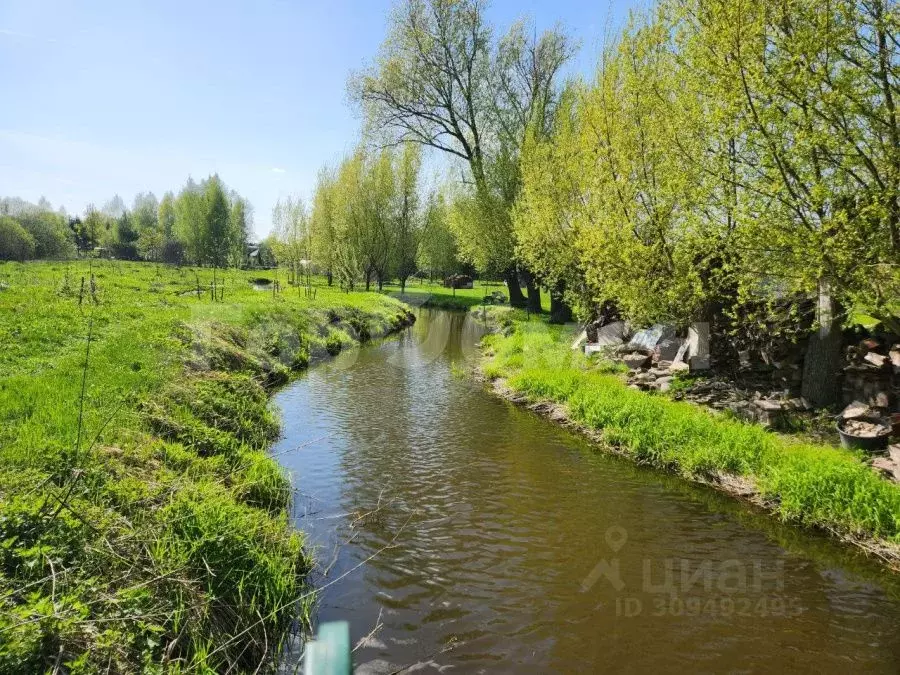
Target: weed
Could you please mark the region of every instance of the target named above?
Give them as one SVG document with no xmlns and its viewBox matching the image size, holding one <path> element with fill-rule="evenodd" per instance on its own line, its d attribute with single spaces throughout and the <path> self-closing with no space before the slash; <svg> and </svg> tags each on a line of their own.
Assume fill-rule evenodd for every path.
<svg viewBox="0 0 900 675">
<path fill-rule="evenodd" d="M 0 264 L 4 288 L 0 298 L 0 483 L 0 672 L 177 672 L 250 671 L 279 652 L 280 638 L 294 616 L 305 622 L 310 606 L 291 601 L 304 595 L 309 562 L 301 534 L 291 529 L 286 512 L 292 493 L 290 482 L 265 450 L 278 432 L 278 420 L 269 406 L 268 392 L 307 364 L 313 351 L 326 352 L 353 343 L 345 327 L 355 324 L 373 336 L 384 334 L 408 319 L 402 304 L 378 294 L 345 294 L 323 285 L 312 297 L 256 292 L 248 272 L 218 272 L 217 287 L 229 292 L 211 300 L 212 271 L 109 261 Z"/>
</svg>

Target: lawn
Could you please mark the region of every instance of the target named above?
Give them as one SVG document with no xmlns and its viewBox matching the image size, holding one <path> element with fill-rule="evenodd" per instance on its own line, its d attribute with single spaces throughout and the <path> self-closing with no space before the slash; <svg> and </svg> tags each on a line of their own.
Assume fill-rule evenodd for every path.
<svg viewBox="0 0 900 675">
<path fill-rule="evenodd" d="M 449 309 L 469 309 L 483 304 L 485 298 L 495 292 L 501 293 L 508 300 L 508 289 L 504 282 L 475 280 L 472 289 L 457 289 L 445 288 L 442 284 L 426 280 L 412 279 L 407 283 L 405 295 L 401 295 L 401 289 L 399 284 L 385 284 L 382 292 L 401 299 L 414 306 L 425 305 Z M 549 313 L 550 305 L 550 298 L 548 292 L 542 292 L 541 297 L 542 310 Z"/>
<path fill-rule="evenodd" d="M 292 494 L 289 480 L 265 451 L 279 431 L 279 422 L 268 405 L 268 392 L 306 365 L 364 339 L 396 329 L 409 319 L 403 304 L 377 293 L 345 293 L 318 283 L 311 298 L 304 289 L 288 286 L 283 272 L 218 271 L 110 261 L 0 264 L 0 533 L 0 672 L 44 672 L 59 666 L 72 672 L 162 670 L 203 673 L 232 663 L 250 669 L 279 650 L 279 637 L 294 615 L 303 616 L 311 601 L 303 582 L 310 563 L 301 536 L 290 527 L 286 509 Z"/>
</svg>

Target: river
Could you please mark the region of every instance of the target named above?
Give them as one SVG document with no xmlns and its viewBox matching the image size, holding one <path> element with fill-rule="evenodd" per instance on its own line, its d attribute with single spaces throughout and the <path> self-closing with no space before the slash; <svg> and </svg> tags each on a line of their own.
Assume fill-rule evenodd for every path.
<svg viewBox="0 0 900 675">
<path fill-rule="evenodd" d="M 719 493 L 597 451 L 577 435 L 495 397 L 458 371 L 476 355 L 481 326 L 465 314 L 421 309 L 416 324 L 400 336 L 347 353 L 314 368 L 274 398 L 284 418 L 284 436 L 272 449 L 292 475 L 296 489 L 295 520 L 316 550 L 314 581 L 321 589 L 315 620 L 349 620 L 358 672 L 506 672 L 539 673 L 629 672 L 702 673 L 736 672 L 900 673 L 900 583 L 860 554 L 814 532 L 801 531 Z"/>
</svg>

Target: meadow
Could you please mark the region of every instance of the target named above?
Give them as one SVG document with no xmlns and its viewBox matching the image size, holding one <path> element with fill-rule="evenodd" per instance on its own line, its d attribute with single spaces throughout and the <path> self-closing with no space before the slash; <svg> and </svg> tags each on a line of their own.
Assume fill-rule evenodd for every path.
<svg viewBox="0 0 900 675">
<path fill-rule="evenodd" d="M 712 412 L 689 403 L 673 401 L 662 395 L 630 390 L 617 372 L 622 364 L 587 359 L 580 351 L 570 349 L 573 335 L 569 328 L 548 326 L 543 320 L 515 321 L 512 333 L 486 337 L 485 346 L 488 356 L 481 370 L 489 379 L 501 379 L 514 392 L 532 402 L 551 402 L 565 406 L 568 418 L 600 438 L 602 444 L 642 464 L 651 465 L 724 488 L 737 477 L 739 485 L 786 521 L 826 529 L 880 551 L 892 567 L 900 566 L 900 486 L 881 477 L 864 463 L 863 455 L 768 432 L 761 427 Z"/>
<path fill-rule="evenodd" d="M 304 582 L 310 563 L 301 534 L 289 525 L 287 509 L 293 496 L 290 481 L 265 451 L 279 432 L 279 421 L 268 405 L 268 393 L 306 366 L 361 341 L 398 329 L 411 319 L 404 304 L 378 293 L 346 293 L 318 282 L 311 290 L 287 285 L 284 272 L 241 272 L 97 260 L 81 262 L 0 263 L 0 672 L 204 672 L 232 667 L 251 670 L 277 653 L 291 620 L 306 621 L 313 594 Z"/>
<path fill-rule="evenodd" d="M 384 285 L 383 292 L 390 295 L 401 299 L 408 304 L 415 306 L 426 305 L 430 307 L 454 310 L 467 310 L 483 305 L 485 297 L 497 292 L 508 298 L 508 288 L 503 282 L 484 280 L 475 280 L 471 289 L 457 289 L 445 288 L 442 284 L 426 280 L 410 279 L 406 286 L 405 294 L 401 294 L 400 284 L 390 283 Z M 544 291 L 541 296 L 542 310 L 547 313 L 550 309 L 550 295 Z"/>
</svg>

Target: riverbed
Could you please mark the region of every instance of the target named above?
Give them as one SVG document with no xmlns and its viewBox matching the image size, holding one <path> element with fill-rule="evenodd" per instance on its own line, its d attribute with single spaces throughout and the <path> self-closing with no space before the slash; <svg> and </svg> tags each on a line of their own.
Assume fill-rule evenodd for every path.
<svg viewBox="0 0 900 675">
<path fill-rule="evenodd" d="M 293 519 L 315 548 L 317 564 L 312 581 L 321 589 L 315 620 L 349 620 L 357 672 L 511 672 L 534 673 L 632 672 L 699 673 L 737 672 L 900 673 L 900 581 L 868 559 L 819 533 L 800 530 L 717 492 L 598 451 L 578 435 L 493 396 L 461 371 L 475 358 L 483 327 L 468 314 L 420 309 L 416 324 L 397 337 L 347 353 L 312 369 L 274 398 L 283 418 L 284 435 L 272 450 L 291 473 L 296 491 Z"/>
</svg>

